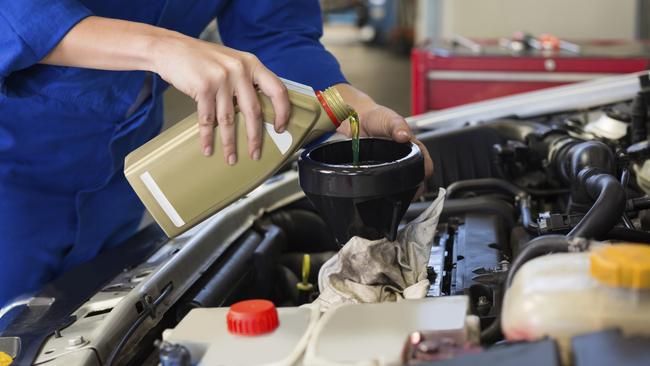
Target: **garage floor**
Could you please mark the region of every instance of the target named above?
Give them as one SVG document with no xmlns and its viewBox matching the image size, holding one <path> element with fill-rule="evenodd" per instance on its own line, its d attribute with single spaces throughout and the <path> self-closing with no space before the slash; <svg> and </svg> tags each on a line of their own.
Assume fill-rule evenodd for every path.
<svg viewBox="0 0 650 366">
<path fill-rule="evenodd" d="M 410 70 L 408 55 L 398 55 L 383 48 L 366 46 L 359 41 L 356 29 L 346 25 L 327 26 L 322 41 L 325 45 L 338 59 L 349 82 L 373 97 L 376 101 L 393 109 L 406 117 L 409 113 L 410 107 Z M 192 113 L 196 109 L 193 101 L 175 89 L 170 89 L 165 96 L 165 126 L 167 127 Z"/>
</svg>

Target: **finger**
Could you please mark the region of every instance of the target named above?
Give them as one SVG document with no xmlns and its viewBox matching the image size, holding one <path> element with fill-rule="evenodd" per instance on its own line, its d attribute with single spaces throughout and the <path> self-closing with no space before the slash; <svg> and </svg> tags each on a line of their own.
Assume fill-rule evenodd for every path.
<svg viewBox="0 0 650 366">
<path fill-rule="evenodd" d="M 249 156 L 254 160 L 259 160 L 261 154 L 262 134 L 261 107 L 254 88 L 250 80 L 241 80 L 237 89 L 237 101 L 242 114 L 244 115 L 247 135 L 248 147 Z"/>
<path fill-rule="evenodd" d="M 213 154 L 214 136 L 215 112 L 215 101 L 214 96 L 207 94 L 202 94 L 199 98 L 197 104 L 198 122 L 201 149 L 205 156 L 209 156 Z"/>
<path fill-rule="evenodd" d="M 337 129 L 337 131 L 343 134 L 348 137 L 351 137 L 351 129 L 350 125 L 349 120 L 346 120 L 342 122 Z"/>
<path fill-rule="evenodd" d="M 217 116 L 217 120 L 219 128 L 219 135 L 222 147 L 222 152 L 225 160 L 229 165 L 233 165 L 237 162 L 236 147 L 236 133 L 234 119 L 233 93 L 231 88 L 223 86 L 225 87 L 220 88 L 216 96 Z"/>
<path fill-rule="evenodd" d="M 434 168 L 432 159 L 427 148 L 426 147 L 422 142 L 414 138 L 412 141 L 414 143 L 419 147 L 423 155 L 424 159 L 425 167 L 424 165 L 425 171 L 425 179 L 429 179 L 432 176 Z"/>
<path fill-rule="evenodd" d="M 398 142 L 406 142 L 410 140 L 412 136 L 412 134 L 408 125 L 404 119 L 392 110 L 385 108 L 379 113 L 379 117 L 375 121 L 361 122 L 368 134 L 372 136 L 393 138 L 392 139 Z"/>
<path fill-rule="evenodd" d="M 264 66 L 260 66 L 253 76 L 253 80 L 259 87 L 264 94 L 269 97 L 272 103 L 275 115 L 275 119 L 274 124 L 276 132 L 280 133 L 285 130 L 290 114 L 290 103 L 287 88 L 283 82 Z"/>
<path fill-rule="evenodd" d="M 412 142 L 418 145 L 424 157 L 424 161 L 425 179 L 423 183 L 415 195 L 414 200 L 418 199 L 426 192 L 427 188 L 427 183 L 428 179 L 432 176 L 433 172 L 433 163 L 428 150 L 423 143 L 416 139 L 412 139 Z"/>
</svg>

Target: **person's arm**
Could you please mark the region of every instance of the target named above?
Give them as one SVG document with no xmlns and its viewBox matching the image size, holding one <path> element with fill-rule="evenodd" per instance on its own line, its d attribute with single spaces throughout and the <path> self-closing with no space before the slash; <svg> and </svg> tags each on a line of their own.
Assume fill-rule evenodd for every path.
<svg viewBox="0 0 650 366">
<path fill-rule="evenodd" d="M 289 114 L 289 104 L 287 90 L 283 83 L 252 54 L 191 38 L 180 33 L 141 23 L 91 16 L 77 23 L 41 62 L 47 64 L 109 70 L 143 70 L 157 73 L 166 81 L 195 100 L 197 104 L 202 149 L 205 155 L 212 155 L 215 121 L 219 124 L 224 156 L 229 165 L 236 162 L 236 154 L 233 98 L 236 97 L 238 106 L 245 118 L 248 141 L 248 150 L 251 158 L 259 160 L 262 136 L 261 109 L 255 89 L 255 84 L 272 100 L 276 116 L 275 127 L 278 132 L 284 130 Z"/>
<path fill-rule="evenodd" d="M 37 63 L 54 48 L 70 29 L 83 19 L 91 15 L 91 11 L 76 0 L 24 0 L 18 1 L 0 0 L 0 82 L 11 73 L 27 68 Z"/>
</svg>

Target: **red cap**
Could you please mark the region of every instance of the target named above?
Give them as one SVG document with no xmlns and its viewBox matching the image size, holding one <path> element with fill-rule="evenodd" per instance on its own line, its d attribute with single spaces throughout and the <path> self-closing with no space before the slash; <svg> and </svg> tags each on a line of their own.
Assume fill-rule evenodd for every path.
<svg viewBox="0 0 650 366">
<path fill-rule="evenodd" d="M 229 332 L 236 335 L 253 336 L 268 333 L 276 329 L 279 325 L 277 310 L 272 302 L 267 300 L 245 300 L 232 305 L 227 315 L 227 324 Z"/>
</svg>

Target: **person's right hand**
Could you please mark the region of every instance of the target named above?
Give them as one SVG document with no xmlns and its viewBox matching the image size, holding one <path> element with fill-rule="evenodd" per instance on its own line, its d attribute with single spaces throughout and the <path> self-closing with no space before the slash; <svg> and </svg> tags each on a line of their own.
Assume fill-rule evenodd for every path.
<svg viewBox="0 0 650 366">
<path fill-rule="evenodd" d="M 213 153 L 214 131 L 215 122 L 218 126 L 224 158 L 228 164 L 233 165 L 237 162 L 234 117 L 234 100 L 244 116 L 248 141 L 248 152 L 251 159 L 259 160 L 261 151 L 263 131 L 261 109 L 256 90 L 257 86 L 272 102 L 275 114 L 274 129 L 280 133 L 284 131 L 289 117 L 290 109 L 287 88 L 276 75 L 269 70 L 252 54 L 235 50 L 230 48 L 180 35 L 160 40 L 156 48 L 154 70 L 166 81 L 195 100 L 197 104 L 201 147 L 204 155 L 209 156 Z"/>
</svg>

